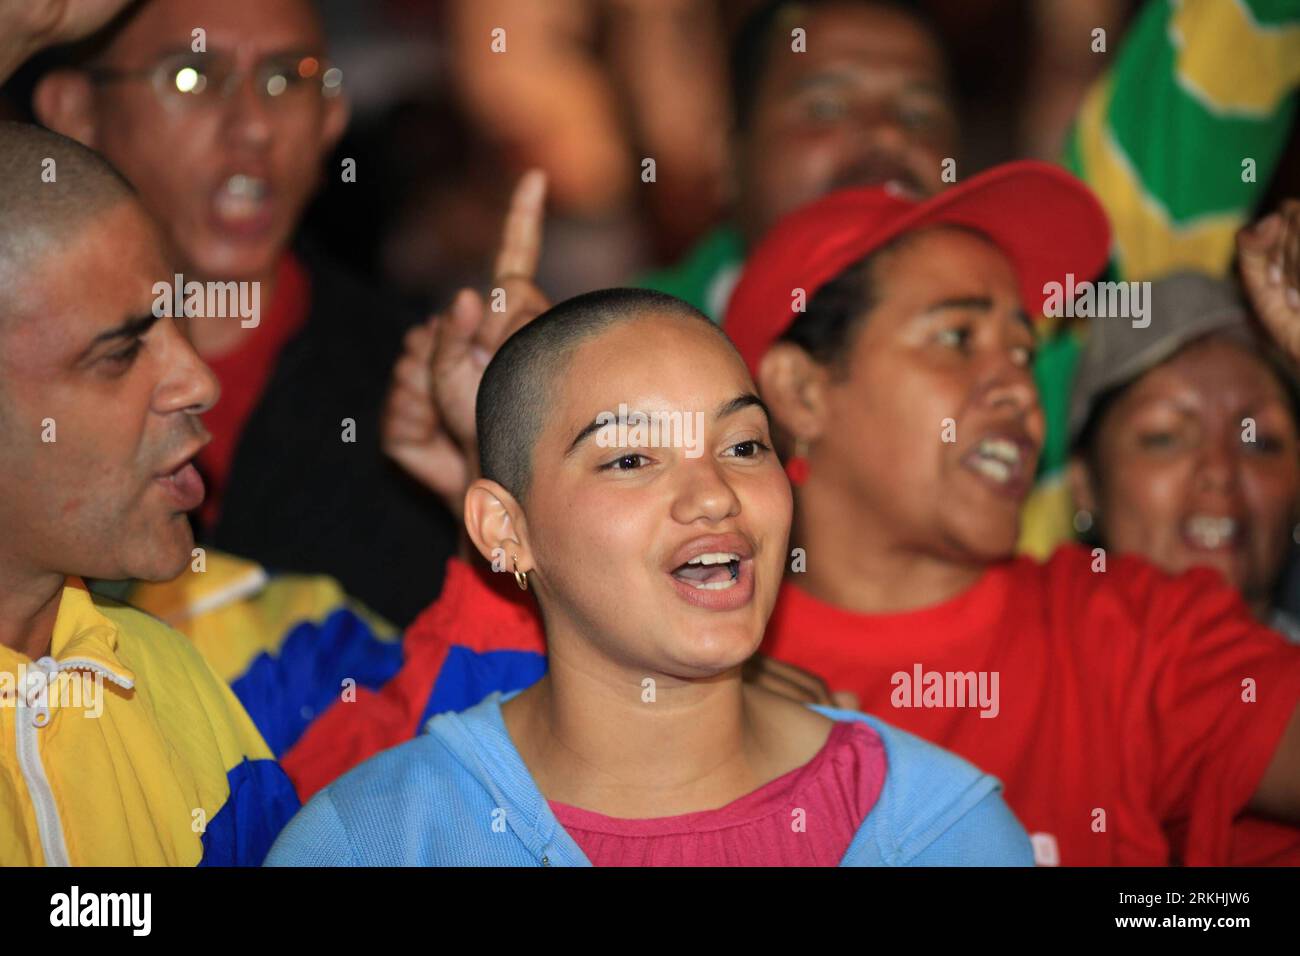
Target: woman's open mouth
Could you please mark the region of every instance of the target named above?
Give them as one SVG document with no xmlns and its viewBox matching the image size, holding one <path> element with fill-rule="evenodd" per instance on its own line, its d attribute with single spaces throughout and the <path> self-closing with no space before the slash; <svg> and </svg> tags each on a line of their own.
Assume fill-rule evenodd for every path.
<svg viewBox="0 0 1300 956">
<path fill-rule="evenodd" d="M 1033 449 L 1032 444 L 1026 439 L 1010 435 L 994 434 L 981 439 L 962 459 L 963 467 L 980 478 L 985 485 L 999 495 L 1018 500 L 1028 492 L 1031 479 L 1030 465 Z"/>
<path fill-rule="evenodd" d="M 1244 523 L 1231 516 L 1202 514 L 1198 513 L 1187 518 L 1180 527 L 1180 534 L 1184 544 L 1194 551 L 1214 552 L 1235 550 L 1243 543 L 1245 530 Z"/>
<path fill-rule="evenodd" d="M 701 590 L 723 590 L 734 586 L 739 578 L 740 556 L 733 553 L 715 552 L 696 556 L 676 569 L 672 573 L 675 578 Z"/>
<path fill-rule="evenodd" d="M 700 551 L 668 572 L 673 588 L 683 600 L 695 607 L 710 610 L 730 610 L 742 607 L 750 602 L 754 593 L 754 579 L 753 558 L 750 547 L 734 550 L 725 549 L 725 545 L 716 550 Z"/>
</svg>

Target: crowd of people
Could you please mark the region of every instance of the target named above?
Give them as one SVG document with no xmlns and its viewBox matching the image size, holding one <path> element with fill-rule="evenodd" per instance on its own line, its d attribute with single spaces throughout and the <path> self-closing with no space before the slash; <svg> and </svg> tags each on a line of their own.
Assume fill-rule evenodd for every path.
<svg viewBox="0 0 1300 956">
<path fill-rule="evenodd" d="M 528 83 L 595 29 L 576 5 L 452 5 L 460 93 L 523 158 L 481 287 L 461 289 L 428 320 L 385 284 L 355 276 L 302 233 L 312 197 L 368 173 L 339 151 L 351 104 L 314 0 L 0 0 L 0 76 L 25 71 L 33 122 L 0 121 L 0 727 L 0 863 L 12 865 L 1300 865 L 1300 200 L 1264 201 L 1288 145 L 1300 76 L 1300 15 L 1257 0 L 1141 3 L 1110 52 L 1084 24 L 1069 22 L 1103 65 L 1078 98 L 1061 165 L 1023 157 L 968 173 L 954 64 L 926 5 L 895 0 L 769 0 L 751 5 L 731 33 L 729 86 L 706 64 L 728 21 L 706 0 L 612 1 L 608 72 L 572 73 L 566 92 Z M 606 207 L 631 187 L 598 171 L 642 165 L 619 130 L 615 76 L 630 69 L 634 124 L 665 160 L 648 184 L 669 248 L 696 236 L 674 264 L 555 301 L 549 208 Z"/>
</svg>

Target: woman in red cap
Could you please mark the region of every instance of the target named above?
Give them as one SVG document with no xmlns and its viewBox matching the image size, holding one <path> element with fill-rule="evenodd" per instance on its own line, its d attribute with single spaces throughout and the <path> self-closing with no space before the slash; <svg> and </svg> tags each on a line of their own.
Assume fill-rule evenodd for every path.
<svg viewBox="0 0 1300 956">
<path fill-rule="evenodd" d="M 1245 810 L 1293 820 L 1300 816 L 1300 652 L 1255 623 L 1237 595 L 1208 570 L 1169 578 L 1141 560 L 1065 546 L 1044 564 L 1013 556 L 1020 514 L 1043 440 L 1043 418 L 1030 370 L 1034 342 L 1028 326 L 1052 284 L 1077 285 L 1097 274 L 1106 256 L 1106 222 L 1086 189 L 1050 167 L 1023 163 L 999 167 L 920 205 L 875 189 L 842 192 L 806 207 L 778 225 L 749 260 L 725 322 L 789 441 L 796 498 L 795 548 L 805 570 L 789 575 L 763 645 L 770 655 L 822 675 L 832 689 L 855 691 L 862 707 L 953 750 L 1005 780 L 1008 801 L 1032 833 L 1040 863 L 1228 863 L 1241 850 L 1232 821 Z M 1131 316 L 1094 319 L 1130 323 Z"/>
</svg>

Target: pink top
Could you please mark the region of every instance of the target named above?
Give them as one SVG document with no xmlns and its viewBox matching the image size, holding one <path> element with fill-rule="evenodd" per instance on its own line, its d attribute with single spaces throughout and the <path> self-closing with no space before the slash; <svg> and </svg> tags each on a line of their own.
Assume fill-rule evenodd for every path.
<svg viewBox="0 0 1300 956">
<path fill-rule="evenodd" d="M 618 819 L 552 801 L 550 805 L 557 819 L 595 866 L 837 866 L 857 831 L 879 796 L 886 772 L 886 757 L 881 739 L 868 724 L 856 721 L 835 723 L 822 749 L 806 764 L 719 809 L 648 819 Z"/>
</svg>

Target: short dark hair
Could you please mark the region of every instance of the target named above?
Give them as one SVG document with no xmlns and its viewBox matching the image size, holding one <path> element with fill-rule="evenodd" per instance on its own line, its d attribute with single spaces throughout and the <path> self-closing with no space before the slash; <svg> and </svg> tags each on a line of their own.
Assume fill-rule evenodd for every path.
<svg viewBox="0 0 1300 956">
<path fill-rule="evenodd" d="M 876 251 L 851 265 L 818 289 L 808 301 L 804 310 L 777 340 L 797 345 L 819 364 L 841 371 L 845 368 L 849 352 L 860 323 L 874 308 L 878 301 L 879 289 L 873 265 L 887 248 Z"/>
<path fill-rule="evenodd" d="M 579 345 L 607 329 L 655 312 L 701 321 L 730 345 L 730 340 L 709 318 L 689 304 L 670 295 L 645 289 L 613 288 L 583 294 L 561 302 L 514 333 L 498 350 L 484 372 L 476 398 L 476 424 L 481 475 L 500 484 L 521 502 L 531 483 L 533 450 L 554 397 L 554 384 Z"/>
<path fill-rule="evenodd" d="M 810 10 L 831 5 L 859 5 L 890 9 L 908 16 L 922 27 L 933 37 L 946 62 L 949 58 L 943 36 L 932 19 L 916 0 L 767 0 L 742 22 L 732 41 L 730 59 L 730 83 L 736 128 L 747 129 L 753 117 L 758 92 L 770 58 L 774 31 L 780 22 Z"/>
<path fill-rule="evenodd" d="M 134 199 L 135 193 L 131 185 L 101 156 L 78 142 L 38 126 L 0 121 L 0 244 L 0 321 L 9 312 L 9 294 L 18 284 L 18 278 L 37 260 L 57 249 L 86 227 L 86 223 L 116 204 Z M 43 177 L 47 169 L 53 174 L 49 182 Z"/>
</svg>

